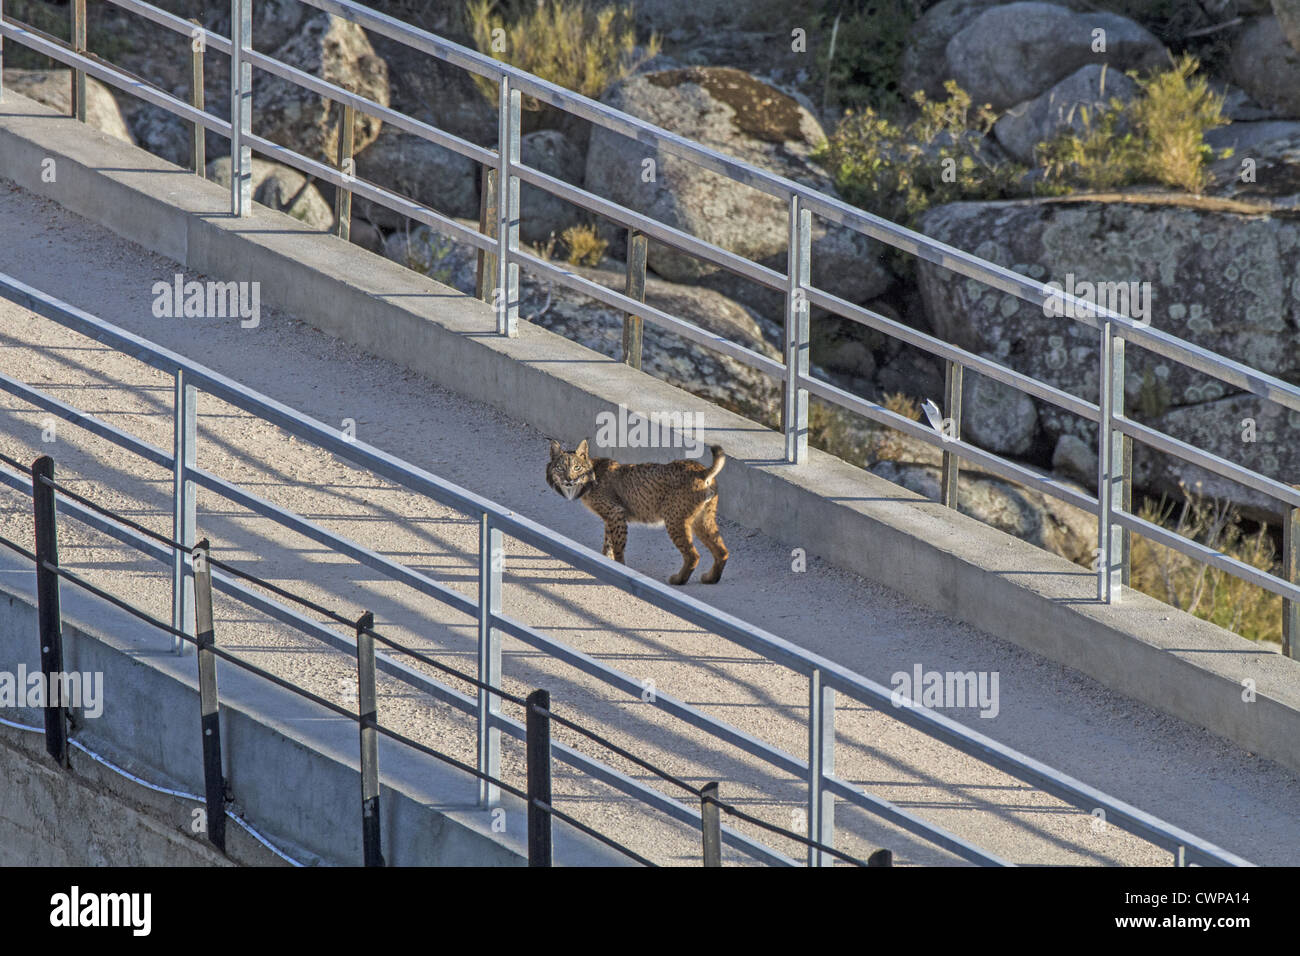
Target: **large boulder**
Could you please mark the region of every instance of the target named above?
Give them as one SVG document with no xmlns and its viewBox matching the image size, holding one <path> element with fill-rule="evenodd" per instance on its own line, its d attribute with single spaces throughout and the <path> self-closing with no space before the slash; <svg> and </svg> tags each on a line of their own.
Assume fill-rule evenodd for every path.
<svg viewBox="0 0 1300 956">
<path fill-rule="evenodd" d="M 1014 158 L 1026 164 L 1034 164 L 1037 144 L 1053 139 L 1066 130 L 1083 131 L 1111 106 L 1112 99 L 1125 104 L 1137 96 L 1138 84 L 1125 74 L 1106 65 L 1093 63 L 1082 67 L 1036 98 L 1011 108 L 999 118 L 994 127 L 994 133 L 1000 145 Z"/>
<path fill-rule="evenodd" d="M 71 111 L 71 71 L 66 69 L 36 70 L 5 68 L 3 72 L 3 83 L 5 88 L 66 114 Z M 135 143 L 115 98 L 107 87 L 92 77 L 86 77 L 86 123 L 112 137 L 131 143 Z"/>
<path fill-rule="evenodd" d="M 1247 134 L 1237 141 L 1232 155 L 1211 165 L 1212 184 L 1207 191 L 1213 194 L 1251 202 L 1265 203 L 1275 210 L 1300 210 L 1300 123 L 1277 123 L 1245 124 L 1269 129 Z M 1272 138 L 1258 138 L 1270 133 Z"/>
<path fill-rule="evenodd" d="M 1000 110 L 1036 97 L 1086 64 L 1108 63 L 1119 70 L 1168 66 L 1168 53 L 1155 35 L 1120 15 L 1101 12 L 1075 12 L 1052 3 L 1020 2 L 988 8 L 950 39 L 945 50 L 948 71 L 975 103 L 987 103 Z"/>
<path fill-rule="evenodd" d="M 478 164 L 458 153 L 392 126 L 384 128 L 372 145 L 356 157 L 356 173 L 359 178 L 399 193 L 451 217 L 476 218 L 478 211 Z M 403 227 L 406 216 L 359 196 L 354 196 L 354 216 L 368 220 L 380 229 L 391 230 Z"/>
<path fill-rule="evenodd" d="M 1033 448 L 1038 429 L 1038 416 L 1033 400 L 1020 390 L 969 370 L 963 376 L 962 432 L 964 437 L 976 445 L 999 454 L 1015 457 L 1023 456 Z"/>
<path fill-rule="evenodd" d="M 1237 37 L 1231 52 L 1232 79 L 1255 99 L 1290 116 L 1300 117 L 1300 51 L 1288 44 L 1276 17 L 1265 17 L 1250 21 Z"/>
<path fill-rule="evenodd" d="M 1291 47 L 1300 52 L 1300 0 L 1272 0 L 1272 8 L 1278 20 L 1283 33 Z"/>
<path fill-rule="evenodd" d="M 497 107 L 474 84 L 469 73 L 389 38 L 377 34 L 370 37 L 375 50 L 387 64 L 390 87 L 391 106 L 405 114 L 482 146 L 493 147 L 497 136 Z M 429 16 L 438 12 L 437 6 L 429 5 L 424 9 Z"/>
<path fill-rule="evenodd" d="M 916 91 L 923 91 L 929 99 L 940 99 L 944 96 L 943 84 L 949 77 L 946 56 L 946 49 L 949 41 L 999 0 L 941 0 L 915 21 L 909 31 L 900 66 L 900 91 L 909 102 Z"/>
<path fill-rule="evenodd" d="M 1141 319 L 1144 298 L 1152 326 L 1281 378 L 1300 382 L 1300 352 L 1294 345 L 1300 324 L 1300 224 L 1293 219 L 1227 212 L 1221 202 L 1186 200 L 1178 203 L 1034 201 L 954 204 L 933 208 L 922 217 L 921 229 L 930 236 L 1047 283 L 1141 283 L 1131 314 Z M 1029 303 L 923 261 L 918 273 L 926 310 L 939 336 L 978 353 L 986 354 L 1032 376 L 1096 402 L 1099 392 L 1099 335 L 1094 329 L 1036 303 Z M 1134 348 L 1126 361 L 1126 401 L 1137 417 L 1149 419 L 1171 408 L 1197 405 L 1227 396 L 1232 389 L 1176 363 Z M 1093 441 L 1096 427 L 1054 406 L 1037 402 L 1039 421 L 1052 444 L 1065 432 Z"/>
<path fill-rule="evenodd" d="M 634 76 L 614 86 L 604 99 L 610 105 L 710 147 L 809 186 L 833 194 L 828 176 L 810 157 L 825 136 L 814 116 L 792 97 L 737 69 L 692 67 Z M 785 271 L 788 207 L 778 198 L 704 169 L 689 161 L 604 129 L 592 131 L 587 158 L 585 188 L 731 251 Z M 814 284 L 858 303 L 877 295 L 890 285 L 891 277 L 879 260 L 879 246 L 849 231 L 816 223 L 812 259 Z M 691 256 L 652 242 L 649 251 L 649 268 L 670 281 L 696 281 L 719 270 Z"/>
<path fill-rule="evenodd" d="M 1149 423 L 1154 427 L 1227 460 L 1289 484 L 1300 483 L 1300 447 L 1294 438 L 1300 434 L 1300 413 L 1250 395 L 1240 394 L 1201 404 L 1174 408 Z M 1207 497 L 1234 501 L 1247 519 L 1277 523 L 1285 506 L 1266 494 L 1242 486 L 1206 470 L 1153 451 L 1136 442 L 1134 454 L 1134 481 L 1144 487 L 1167 494 L 1179 501 L 1179 482 L 1198 488 Z"/>
<path fill-rule="evenodd" d="M 565 229 L 586 221 L 590 217 L 578 207 L 540 188 L 524 183 L 520 190 L 520 235 L 522 240 L 529 243 L 545 243 L 551 235 L 560 235 Z M 565 134 L 558 130 L 540 130 L 521 137 L 520 155 L 523 163 L 572 185 L 581 186 L 585 161 L 582 153 Z"/>
<path fill-rule="evenodd" d="M 252 186 L 254 201 L 289 215 L 314 229 L 325 231 L 332 229 L 334 222 L 333 210 L 313 184 L 300 172 L 289 167 L 254 157 L 253 161 Z M 231 161 L 227 155 L 208 163 L 206 178 L 228 188 L 231 181 Z"/>
<path fill-rule="evenodd" d="M 313 12 L 307 14 L 288 38 L 271 55 L 285 63 L 387 106 L 390 101 L 387 65 L 376 55 L 364 31 L 354 24 L 328 14 Z M 273 75 L 258 74 L 253 89 L 254 129 L 267 138 L 314 158 L 333 163 L 337 157 L 339 108 L 328 99 Z M 381 121 L 358 110 L 354 127 L 354 152 L 359 154 L 379 137 Z"/>
</svg>

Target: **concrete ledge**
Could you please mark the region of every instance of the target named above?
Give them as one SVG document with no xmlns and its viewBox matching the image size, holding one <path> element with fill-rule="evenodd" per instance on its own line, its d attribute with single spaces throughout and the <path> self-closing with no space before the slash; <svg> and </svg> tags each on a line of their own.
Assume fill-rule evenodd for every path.
<svg viewBox="0 0 1300 956">
<path fill-rule="evenodd" d="M 488 306 L 261 206 L 243 221 L 229 217 L 227 191 L 9 92 L 0 108 L 0 174 L 188 267 L 224 280 L 260 280 L 264 302 L 285 309 L 305 322 L 568 441 L 593 433 L 597 414 L 623 405 L 642 413 L 667 410 L 703 413 L 709 440 L 724 443 L 733 462 L 722 475 L 725 516 L 901 592 L 907 597 L 1077 670 L 1128 696 L 1191 722 L 1300 773 L 1300 664 L 1134 591 L 1112 607 L 1095 601 L 1095 577 L 1075 565 L 817 451 L 803 467 L 783 465 L 781 436 L 524 321 L 517 339 L 499 338 Z M 42 182 L 40 160 L 56 158 L 58 183 Z"/>
<path fill-rule="evenodd" d="M 285 854 L 304 864 L 361 865 L 362 857 L 357 724 L 226 662 L 218 661 L 223 761 L 228 786 L 240 815 Z M 140 865 L 239 863 L 274 866 L 283 863 L 234 823 L 228 823 L 227 858 L 192 831 L 194 803 L 134 784 L 73 748 L 68 771 L 58 767 L 45 755 L 42 736 L 0 726 L 0 763 L 20 767 L 27 776 L 0 785 L 0 834 L 12 834 L 25 864 Z M 62 587 L 65 671 L 103 674 L 102 714 L 90 719 L 74 709 L 70 736 L 117 766 L 153 784 L 195 795 L 204 793 L 196 658 L 170 654 L 170 638 L 92 595 L 65 583 Z M 391 866 L 517 866 L 526 865 L 526 811 L 522 800 L 503 794 L 505 832 L 494 833 L 492 812 L 477 807 L 477 780 L 437 760 L 380 737 L 382 853 Z M 0 556 L 0 671 L 40 673 L 34 574 L 29 563 L 6 552 Z M 554 832 L 554 856 L 558 865 L 627 865 L 624 857 L 561 824 Z M 43 727 L 41 710 L 4 708 L 7 720 Z M 125 803 L 134 808 L 129 822 L 112 815 Z M 10 741 L 17 733 L 37 742 Z"/>
</svg>

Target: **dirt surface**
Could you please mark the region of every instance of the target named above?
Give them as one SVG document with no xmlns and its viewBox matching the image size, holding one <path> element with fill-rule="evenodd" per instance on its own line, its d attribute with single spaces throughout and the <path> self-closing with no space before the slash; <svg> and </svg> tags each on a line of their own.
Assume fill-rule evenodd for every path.
<svg viewBox="0 0 1300 956">
<path fill-rule="evenodd" d="M 964 724 L 1259 864 L 1300 864 L 1295 813 L 1300 797 L 1298 777 L 1213 735 L 1111 692 L 1095 682 L 818 560 L 811 540 L 806 572 L 793 572 L 790 549 L 760 533 L 723 524 L 732 559 L 720 585 L 687 584 L 687 592 L 887 685 L 898 670 L 985 671 L 999 674 L 998 714 L 986 720 L 973 708 L 943 711 Z M 358 437 L 596 548 L 600 523 L 544 484 L 547 436 L 264 307 L 260 326 L 244 330 L 235 319 L 158 319 L 151 312 L 153 283 L 170 280 L 182 268 L 0 181 L 0 269 L 330 424 L 354 418 Z M 508 539 L 504 610 L 546 633 L 795 755 L 806 754 L 807 680 Z M 1169 854 L 899 724 L 889 712 L 870 709 L 840 697 L 835 768 L 839 775 L 1016 863 L 1167 865 Z M 200 396 L 198 464 L 472 596 L 476 592 L 477 522 L 362 471 L 209 396 Z M 199 534 L 213 539 L 215 555 L 353 616 L 370 608 L 383 632 L 469 670 L 475 665 L 473 621 L 200 489 Z M 506 689 L 549 688 L 557 712 L 600 726 L 615 740 L 695 784 L 720 779 L 724 798 L 784 827 L 798 822 L 805 798 L 800 782 L 512 640 L 504 641 Z M 0 300 L 0 369 L 161 447 L 171 448 L 171 381 L 142 364 Z M 24 460 L 49 452 L 70 486 L 163 532 L 170 532 L 170 475 L 72 426 L 61 424 L 52 444 L 41 441 L 47 414 L 0 394 L 0 450 Z M 342 703 L 354 682 L 354 660 L 221 598 L 216 633 L 226 649 Z M 557 805 L 662 864 L 698 864 L 698 835 L 561 766 L 556 781 Z M 60 529 L 63 563 L 164 617 L 169 617 L 169 570 L 67 520 Z M 381 721 L 460 757 L 472 759 L 472 724 L 405 685 L 381 677 Z M 900 865 L 953 864 L 953 856 L 841 803 L 837 811 L 840 848 L 859 854 L 887 845 Z M 662 579 L 677 569 L 678 557 L 661 528 L 634 528 L 627 551 L 630 565 Z M 1 491 L 0 533 L 19 541 L 31 537 L 29 504 L 16 493 Z M 507 741 L 503 757 L 508 780 L 522 782 L 522 748 Z M 592 746 L 560 731 L 557 737 L 596 755 Z M 653 786 L 659 783 L 633 766 L 621 768 Z M 168 638 L 141 636 L 152 649 L 166 647 Z M 793 843 L 775 843 L 792 856 L 802 855 Z"/>
</svg>

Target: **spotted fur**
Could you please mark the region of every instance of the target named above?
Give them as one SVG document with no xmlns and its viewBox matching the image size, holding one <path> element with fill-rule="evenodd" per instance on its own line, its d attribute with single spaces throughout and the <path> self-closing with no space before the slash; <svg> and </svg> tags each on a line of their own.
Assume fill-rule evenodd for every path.
<svg viewBox="0 0 1300 956">
<path fill-rule="evenodd" d="M 710 446 L 714 458 L 709 466 L 687 458 L 670 462 L 623 465 L 609 458 L 589 457 L 588 441 L 584 439 L 573 452 L 565 451 L 559 442 L 551 441 L 546 478 L 549 487 L 570 500 L 577 499 L 604 521 L 605 531 L 602 553 L 624 564 L 628 522 L 653 525 L 662 523 L 684 559 L 680 571 L 667 580 L 673 585 L 685 584 L 699 563 L 699 554 L 692 540 L 698 535 L 711 553 L 715 562 L 702 579 L 706 584 L 719 581 L 729 555 L 717 524 L 718 491 L 714 480 L 727 461 L 721 446 Z"/>
</svg>

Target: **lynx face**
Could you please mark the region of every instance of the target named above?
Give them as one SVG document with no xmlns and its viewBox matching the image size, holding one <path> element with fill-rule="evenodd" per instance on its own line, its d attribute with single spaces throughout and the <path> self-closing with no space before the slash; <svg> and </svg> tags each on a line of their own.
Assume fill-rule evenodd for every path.
<svg viewBox="0 0 1300 956">
<path fill-rule="evenodd" d="M 548 484 L 567 499 L 572 500 L 584 493 L 595 481 L 594 465 L 588 455 L 588 442 L 584 439 L 574 452 L 566 452 L 558 442 L 551 442 L 551 457 L 547 471 Z"/>
</svg>

